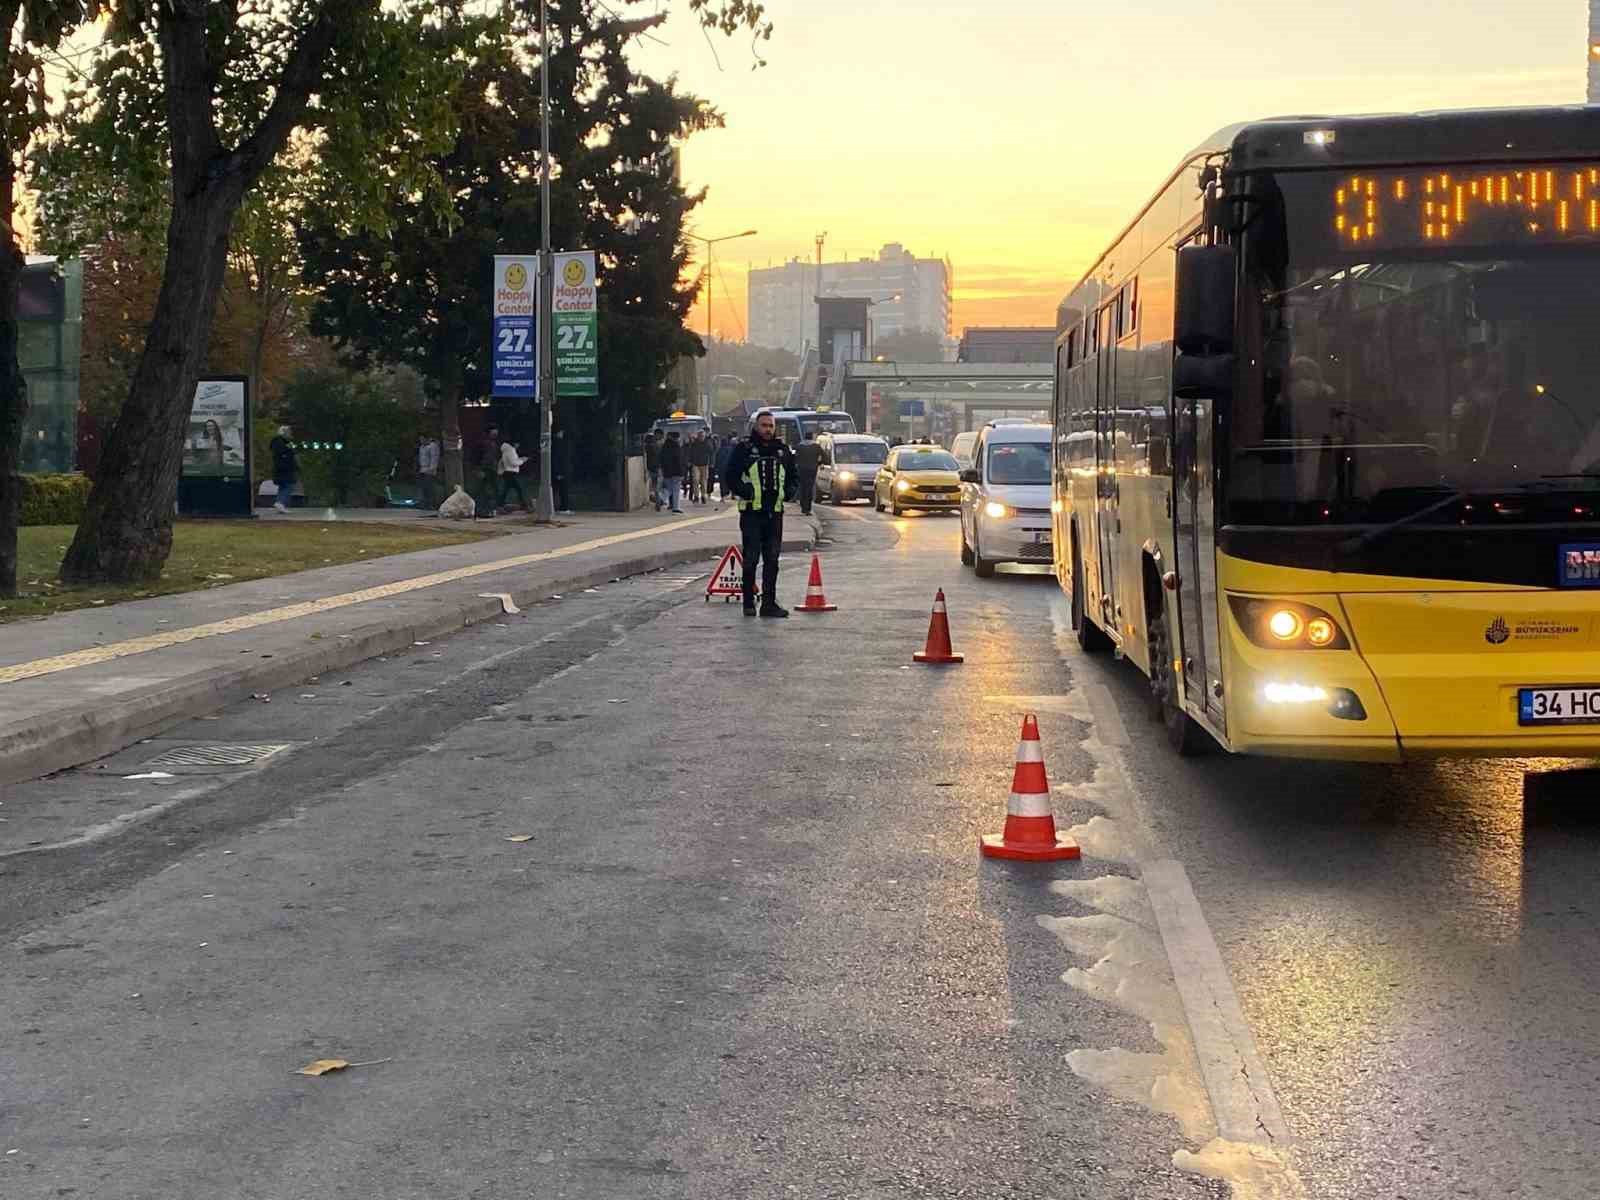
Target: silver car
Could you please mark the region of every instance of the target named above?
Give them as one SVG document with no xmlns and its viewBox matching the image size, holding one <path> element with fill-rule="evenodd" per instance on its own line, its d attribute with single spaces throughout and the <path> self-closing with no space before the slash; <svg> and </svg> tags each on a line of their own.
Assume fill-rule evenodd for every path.
<svg viewBox="0 0 1600 1200">
<path fill-rule="evenodd" d="M 850 433 L 825 433 L 817 438 L 820 456 L 817 480 L 817 498 L 838 505 L 850 500 L 867 500 L 871 498 L 875 479 L 888 454 L 888 443 L 881 437 Z"/>
</svg>

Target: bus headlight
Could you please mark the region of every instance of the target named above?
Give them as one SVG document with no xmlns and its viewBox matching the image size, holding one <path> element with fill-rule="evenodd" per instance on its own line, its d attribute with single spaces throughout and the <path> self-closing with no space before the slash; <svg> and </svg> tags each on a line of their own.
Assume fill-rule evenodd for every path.
<svg viewBox="0 0 1600 1200">
<path fill-rule="evenodd" d="M 1229 602 L 1238 625 L 1253 644 L 1266 649 L 1289 650 L 1343 650 L 1351 648 L 1348 638 L 1334 617 L 1321 609 L 1297 602 L 1272 600 L 1230 595 Z"/>
<path fill-rule="evenodd" d="M 984 512 L 987 517 L 998 520 L 1011 515 L 1011 511 L 1006 505 L 991 500 L 984 506 Z"/>
<path fill-rule="evenodd" d="M 853 472 L 842 470 L 836 473 L 836 479 L 843 483 L 853 482 L 856 478 Z"/>
<path fill-rule="evenodd" d="M 904 493 L 911 490 L 911 483 L 905 480 L 898 480 L 895 485 L 896 492 Z"/>
<path fill-rule="evenodd" d="M 1292 642 L 1298 640 L 1304 631 L 1304 623 L 1294 610 L 1284 608 L 1273 610 L 1267 620 L 1267 627 L 1272 636 L 1281 642 Z"/>
</svg>

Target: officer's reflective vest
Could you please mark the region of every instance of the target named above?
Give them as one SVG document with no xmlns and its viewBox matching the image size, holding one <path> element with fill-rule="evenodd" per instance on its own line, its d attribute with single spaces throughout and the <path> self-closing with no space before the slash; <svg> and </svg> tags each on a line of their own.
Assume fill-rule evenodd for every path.
<svg viewBox="0 0 1600 1200">
<path fill-rule="evenodd" d="M 783 513 L 786 485 L 786 469 L 781 455 L 764 456 L 754 453 L 744 476 L 751 489 L 752 497 L 749 501 L 741 498 L 738 506 L 741 511 L 764 510 L 763 497 L 769 493 L 775 498 L 771 510 L 774 514 Z"/>
</svg>

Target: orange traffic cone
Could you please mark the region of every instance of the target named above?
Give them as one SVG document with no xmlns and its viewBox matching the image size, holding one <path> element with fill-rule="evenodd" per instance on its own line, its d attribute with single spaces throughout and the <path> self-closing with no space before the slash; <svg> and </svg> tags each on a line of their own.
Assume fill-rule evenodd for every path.
<svg viewBox="0 0 1600 1200">
<path fill-rule="evenodd" d="M 1081 851 L 1076 842 L 1066 835 L 1057 833 L 1053 818 L 1036 717 L 1030 713 L 1024 718 L 1003 834 L 980 837 L 980 852 L 987 857 L 1031 861 L 1049 861 L 1081 858 Z"/>
<path fill-rule="evenodd" d="M 964 655 L 953 652 L 944 593 L 940 588 L 936 594 L 924 649 L 912 655 L 915 662 L 937 664 L 959 664 L 964 662 Z"/>
<path fill-rule="evenodd" d="M 817 555 L 813 554 L 810 573 L 805 600 L 797 606 L 796 611 L 818 613 L 837 611 L 837 606 L 827 602 L 823 591 L 819 559 Z"/>
</svg>

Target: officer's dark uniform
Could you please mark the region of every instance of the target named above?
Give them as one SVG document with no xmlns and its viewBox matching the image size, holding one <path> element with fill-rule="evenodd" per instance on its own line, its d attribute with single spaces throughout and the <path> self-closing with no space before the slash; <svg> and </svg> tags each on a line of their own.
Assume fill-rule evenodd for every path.
<svg viewBox="0 0 1600 1200">
<path fill-rule="evenodd" d="M 742 538 L 744 607 L 748 616 L 755 613 L 755 581 L 758 561 L 762 567 L 762 616 L 788 616 L 787 612 L 776 604 L 776 588 L 783 535 L 783 504 L 796 500 L 798 475 L 793 453 L 778 436 L 766 442 L 754 435 L 736 445 L 723 476 L 724 490 L 738 497 Z"/>
</svg>

